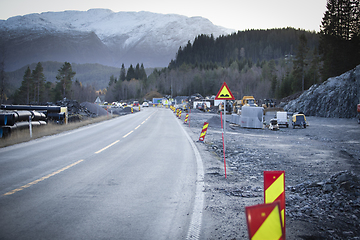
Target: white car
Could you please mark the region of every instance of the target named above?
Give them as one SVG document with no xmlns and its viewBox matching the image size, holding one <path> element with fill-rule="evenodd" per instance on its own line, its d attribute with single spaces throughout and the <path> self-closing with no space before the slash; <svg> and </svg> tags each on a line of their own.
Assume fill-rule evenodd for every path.
<svg viewBox="0 0 360 240">
<path fill-rule="evenodd" d="M 143 102 L 142 106 L 145 107 L 149 107 L 149 106 L 148 102 Z"/>
</svg>

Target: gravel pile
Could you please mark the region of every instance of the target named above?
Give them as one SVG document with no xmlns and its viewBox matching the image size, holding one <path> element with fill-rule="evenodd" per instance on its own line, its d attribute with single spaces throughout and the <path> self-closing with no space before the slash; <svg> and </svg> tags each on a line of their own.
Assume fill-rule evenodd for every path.
<svg viewBox="0 0 360 240">
<path fill-rule="evenodd" d="M 97 104 L 92 103 L 88 102 L 83 102 L 82 104 L 81 102 L 81 107 L 85 108 L 84 109 L 83 111 L 80 110 L 79 112 L 83 112 L 90 113 L 91 118 L 92 117 L 101 116 L 105 116 L 109 113 L 106 110 Z"/>
<path fill-rule="evenodd" d="M 322 225 L 318 225 L 325 235 L 327 233 L 334 239 L 360 239 L 360 184 L 358 176 L 351 172 L 347 171 L 343 171 L 333 175 L 328 179 L 323 182 L 313 182 L 309 181 L 293 186 L 288 186 L 289 195 L 287 198 L 287 215 L 298 219 L 316 224 L 321 221 Z M 335 221 L 340 218 L 343 221 Z M 359 236 L 352 238 L 352 236 Z"/>
</svg>

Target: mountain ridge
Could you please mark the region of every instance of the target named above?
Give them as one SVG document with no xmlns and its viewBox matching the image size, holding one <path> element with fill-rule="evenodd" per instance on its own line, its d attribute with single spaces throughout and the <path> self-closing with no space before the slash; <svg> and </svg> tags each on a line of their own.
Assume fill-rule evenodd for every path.
<svg viewBox="0 0 360 240">
<path fill-rule="evenodd" d="M 15 70 L 27 64 L 40 61 L 64 61 L 80 63 L 98 63 L 110 66 L 120 67 L 122 63 L 128 65 L 140 62 L 146 67 L 165 67 L 175 56 L 176 52 L 180 46 L 184 46 L 189 41 L 193 41 L 198 34 L 212 34 L 216 37 L 222 35 L 230 34 L 233 30 L 214 25 L 207 19 L 200 17 L 187 17 L 175 14 L 161 14 L 149 12 L 114 12 L 108 9 L 91 9 L 87 11 L 44 12 L 12 17 L 6 20 L 0 20 L 0 41 L 5 48 L 6 70 Z"/>
</svg>

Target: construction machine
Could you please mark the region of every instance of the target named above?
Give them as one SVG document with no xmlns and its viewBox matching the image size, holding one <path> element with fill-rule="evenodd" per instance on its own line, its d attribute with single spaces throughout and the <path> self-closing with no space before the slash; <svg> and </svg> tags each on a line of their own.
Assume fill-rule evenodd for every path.
<svg viewBox="0 0 360 240">
<path fill-rule="evenodd" d="M 257 105 L 254 97 L 252 96 L 245 96 L 240 100 L 235 100 L 233 103 L 233 112 L 239 114 L 239 109 L 240 111 L 242 106 L 258 107 L 258 105 Z"/>
</svg>

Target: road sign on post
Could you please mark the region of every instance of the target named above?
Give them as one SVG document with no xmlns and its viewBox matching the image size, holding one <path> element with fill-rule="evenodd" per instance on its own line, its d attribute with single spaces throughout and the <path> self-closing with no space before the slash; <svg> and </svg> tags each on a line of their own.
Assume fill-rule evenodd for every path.
<svg viewBox="0 0 360 240">
<path fill-rule="evenodd" d="M 227 82 L 224 82 L 220 89 L 215 98 L 215 100 L 235 100 L 235 99 L 229 88 L 226 83 Z"/>
<path fill-rule="evenodd" d="M 226 124 L 226 100 L 235 100 L 235 99 L 229 88 L 226 83 L 227 82 L 224 82 L 221 87 L 215 98 L 215 100 L 222 100 L 224 101 L 223 105 L 224 113 L 224 120 L 222 124 L 223 134 L 223 145 L 224 161 L 225 177 L 226 179 L 226 164 L 225 153 L 226 147 L 225 142 Z"/>
</svg>

